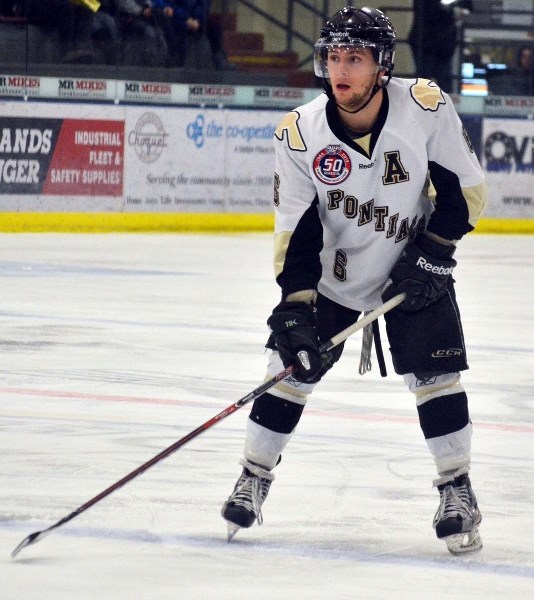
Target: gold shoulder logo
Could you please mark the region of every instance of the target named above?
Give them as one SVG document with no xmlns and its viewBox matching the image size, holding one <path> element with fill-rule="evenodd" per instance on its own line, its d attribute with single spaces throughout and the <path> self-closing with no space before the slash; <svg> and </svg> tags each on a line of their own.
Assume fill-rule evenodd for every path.
<svg viewBox="0 0 534 600">
<path fill-rule="evenodd" d="M 446 104 L 442 90 L 432 80 L 418 78 L 415 83 L 410 87 L 410 92 L 415 102 L 424 110 L 436 112 L 441 104 Z"/>
<path fill-rule="evenodd" d="M 285 135 L 287 140 L 288 145 L 291 150 L 304 152 L 307 148 L 299 128 L 298 123 L 301 115 L 296 111 L 292 111 L 285 116 L 280 123 L 277 128 L 274 135 L 278 140 L 282 141 Z"/>
</svg>

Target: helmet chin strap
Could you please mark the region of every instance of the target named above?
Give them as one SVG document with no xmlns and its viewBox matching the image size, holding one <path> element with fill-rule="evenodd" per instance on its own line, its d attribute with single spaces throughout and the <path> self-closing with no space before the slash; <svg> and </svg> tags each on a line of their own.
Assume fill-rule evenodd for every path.
<svg viewBox="0 0 534 600">
<path fill-rule="evenodd" d="M 347 113 L 351 114 L 355 114 L 365 109 L 379 90 L 380 90 L 380 87 L 376 82 L 373 87 L 370 95 L 366 102 L 359 108 L 355 110 L 349 110 L 343 107 L 336 101 L 336 106 L 341 110 Z"/>
<path fill-rule="evenodd" d="M 375 82 L 370 95 L 366 102 L 362 106 L 355 110 L 349 110 L 343 107 L 336 101 L 336 106 L 342 111 L 350 114 L 354 114 L 358 113 L 366 108 L 376 94 L 381 88 L 387 86 L 391 78 L 391 74 L 389 71 L 387 80 L 383 86 L 378 85 L 378 82 Z"/>
</svg>

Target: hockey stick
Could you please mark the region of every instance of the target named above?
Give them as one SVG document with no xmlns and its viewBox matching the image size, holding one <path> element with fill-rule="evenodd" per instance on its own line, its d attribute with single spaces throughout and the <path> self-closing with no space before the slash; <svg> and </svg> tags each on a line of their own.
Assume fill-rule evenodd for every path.
<svg viewBox="0 0 534 600">
<path fill-rule="evenodd" d="M 12 558 L 16 557 L 22 549 L 35 543 L 50 533 L 73 519 L 159 462 L 172 454 L 187 443 L 214 425 L 262 395 L 269 389 L 292 374 L 295 370 L 295 366 L 290 366 L 249 393 L 186 435 L 134 470 L 70 513 L 46 529 L 32 533 L 25 538 L 11 553 Z M 361 329 L 374 320 L 392 309 L 403 301 L 405 297 L 404 293 L 394 297 L 355 323 L 331 338 L 321 346 L 320 351 L 324 354 L 347 339 L 352 334 Z"/>
</svg>

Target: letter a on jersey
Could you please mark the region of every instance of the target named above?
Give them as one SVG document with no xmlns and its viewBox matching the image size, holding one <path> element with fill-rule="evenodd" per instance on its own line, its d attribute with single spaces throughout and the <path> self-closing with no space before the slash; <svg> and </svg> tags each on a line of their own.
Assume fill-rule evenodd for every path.
<svg viewBox="0 0 534 600">
<path fill-rule="evenodd" d="M 384 185 L 387 185 L 409 181 L 409 174 L 404 167 L 400 159 L 400 151 L 390 151 L 384 153 L 385 163 L 385 170 L 382 179 Z"/>
</svg>

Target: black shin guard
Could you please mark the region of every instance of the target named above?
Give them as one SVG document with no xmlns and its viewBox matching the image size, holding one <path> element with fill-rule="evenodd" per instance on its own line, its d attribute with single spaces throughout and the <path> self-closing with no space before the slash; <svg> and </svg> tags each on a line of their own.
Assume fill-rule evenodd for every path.
<svg viewBox="0 0 534 600">
<path fill-rule="evenodd" d="M 287 434 L 291 433 L 295 428 L 299 421 L 305 406 L 282 399 L 268 393 L 265 393 L 259 398 L 255 400 L 249 418 L 256 423 L 270 430 L 278 433 Z"/>
<path fill-rule="evenodd" d="M 420 425 L 424 435 L 425 439 L 440 437 L 453 433 L 462 429 L 468 425 L 469 421 L 468 401 L 466 393 L 462 391 L 457 393 L 442 396 L 434 398 L 418 406 L 418 410 Z"/>
</svg>

